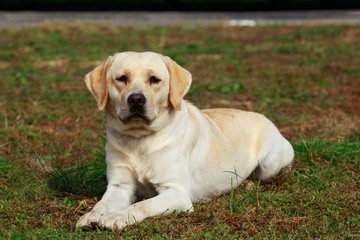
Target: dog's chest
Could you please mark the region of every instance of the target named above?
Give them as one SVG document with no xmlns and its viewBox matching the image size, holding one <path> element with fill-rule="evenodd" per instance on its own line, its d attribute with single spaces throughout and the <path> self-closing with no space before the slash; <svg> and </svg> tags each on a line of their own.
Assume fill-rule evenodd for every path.
<svg viewBox="0 0 360 240">
<path fill-rule="evenodd" d="M 161 177 L 165 175 L 164 170 L 167 161 L 165 161 L 167 155 L 166 152 L 161 144 L 154 144 L 155 139 L 148 137 L 148 138 L 137 141 L 135 145 L 134 143 L 124 145 L 122 149 L 125 156 L 126 156 L 125 160 L 132 173 L 134 178 L 140 183 L 145 186 L 151 184 L 158 183 Z"/>
<path fill-rule="evenodd" d="M 109 141 L 116 147 L 114 152 L 109 146 L 107 153 L 113 153 L 114 155 L 113 159 L 118 159 L 114 165 L 124 167 L 130 170 L 131 174 L 137 185 L 136 188 L 141 190 L 141 192 L 147 192 L 151 195 L 154 195 L 156 188 L 162 183 L 167 181 L 169 177 L 169 173 L 168 169 L 169 163 L 169 156 L 168 151 L 166 151 L 168 145 L 167 141 L 159 141 L 159 138 L 150 136 L 146 138 L 138 139 L 135 141 L 131 141 L 134 139 L 128 139 L 115 136 L 109 134 Z"/>
<path fill-rule="evenodd" d="M 152 185 L 152 179 L 154 171 L 153 166 L 153 162 L 151 159 L 151 154 L 149 154 L 144 150 L 140 148 L 137 149 L 132 151 L 131 157 L 128 161 L 128 165 L 131 170 L 132 173 L 137 182 L 145 186 Z"/>
<path fill-rule="evenodd" d="M 149 182 L 149 172 L 151 171 L 151 167 L 148 164 L 147 165 L 145 160 L 143 164 L 140 164 L 142 163 L 137 161 L 137 163 L 136 164 L 132 163 L 130 166 L 134 176 L 137 181 L 142 184 L 146 185 L 147 182 Z"/>
<path fill-rule="evenodd" d="M 155 196 L 158 194 L 154 186 L 153 181 L 153 170 L 150 165 L 146 159 L 141 160 L 137 159 L 137 161 L 132 162 L 130 165 L 131 170 L 136 181 L 136 195 L 138 200 L 140 200 L 150 198 Z"/>
</svg>

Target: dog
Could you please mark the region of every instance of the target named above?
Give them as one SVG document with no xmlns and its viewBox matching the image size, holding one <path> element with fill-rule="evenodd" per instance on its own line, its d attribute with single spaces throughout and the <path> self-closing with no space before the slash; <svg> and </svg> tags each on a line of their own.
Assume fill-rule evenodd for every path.
<svg viewBox="0 0 360 240">
<path fill-rule="evenodd" d="M 143 220 L 148 217 L 180 211 L 192 211 L 192 202 L 208 200 L 230 191 L 232 187 L 238 186 L 251 175 L 256 180 L 267 181 L 280 172 L 284 168 L 291 166 L 294 156 L 293 147 L 280 133 L 273 123 L 261 114 L 233 109 L 210 109 L 201 111 L 190 103 L 183 100 L 191 85 L 192 77 L 190 73 L 170 58 L 153 52 L 124 52 L 108 57 L 106 61 L 85 76 L 86 86 L 95 98 L 98 110 L 106 112 L 107 130 L 106 157 L 108 186 L 105 194 L 92 210 L 81 217 L 76 224 L 77 227 L 90 227 L 96 225 L 103 228 L 120 229 Z M 236 177 L 238 181 L 231 182 Z"/>
</svg>

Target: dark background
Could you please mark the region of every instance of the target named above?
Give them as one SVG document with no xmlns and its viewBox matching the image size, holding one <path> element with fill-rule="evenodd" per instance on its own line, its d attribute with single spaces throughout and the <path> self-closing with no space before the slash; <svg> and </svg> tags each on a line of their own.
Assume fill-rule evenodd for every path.
<svg viewBox="0 0 360 240">
<path fill-rule="evenodd" d="M 269 10 L 298 10 L 321 9 L 360 9 L 360 0 L 1 0 L 0 10 L 50 10 L 54 11 L 63 10 L 90 10 L 94 11 L 113 10 L 121 11 L 124 10 L 145 10 L 160 11 L 165 10 L 188 11 L 247 11 L 260 10 L 264 11 Z"/>
</svg>

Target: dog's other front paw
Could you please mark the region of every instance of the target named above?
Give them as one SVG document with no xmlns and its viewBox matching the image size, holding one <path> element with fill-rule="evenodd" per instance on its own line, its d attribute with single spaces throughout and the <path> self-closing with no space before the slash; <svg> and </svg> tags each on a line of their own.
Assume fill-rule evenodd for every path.
<svg viewBox="0 0 360 240">
<path fill-rule="evenodd" d="M 127 226 L 128 224 L 123 215 L 124 214 L 115 213 L 112 213 L 102 216 L 98 223 L 99 226 L 103 228 L 112 229 L 121 229 Z"/>
<path fill-rule="evenodd" d="M 92 212 L 89 212 L 80 217 L 80 218 L 76 224 L 76 228 L 87 228 L 95 226 L 99 221 L 103 214 L 101 214 L 95 211 L 90 211 Z"/>
</svg>

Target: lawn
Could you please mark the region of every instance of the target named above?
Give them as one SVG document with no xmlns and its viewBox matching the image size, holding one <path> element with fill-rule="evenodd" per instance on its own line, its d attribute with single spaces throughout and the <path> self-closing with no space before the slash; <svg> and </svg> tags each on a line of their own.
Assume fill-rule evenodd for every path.
<svg viewBox="0 0 360 240">
<path fill-rule="evenodd" d="M 264 239 L 356 239 L 360 237 L 360 60 L 360 25 L 274 25 L 249 28 L 224 26 L 122 27 L 80 24 L 62 25 L 47 24 L 33 27 L 0 29 L 0 239 L 26 239 L 49 238 L 80 239 L 133 238 L 241 239 L 245 238 Z M 169 56 L 193 74 L 193 84 L 186 98 L 200 108 L 230 107 L 263 113 L 276 124 L 282 133 L 293 144 L 296 155 L 292 170 L 269 183 L 258 183 L 242 186 L 210 202 L 195 203 L 193 213 L 174 213 L 164 217 L 154 217 L 120 231 L 103 230 L 83 231 L 74 229 L 78 217 L 90 210 L 101 196 L 106 186 L 104 156 L 105 126 L 104 114 L 97 111 L 95 101 L 84 85 L 83 76 L 114 52 L 129 51 L 155 51 Z"/>
</svg>

